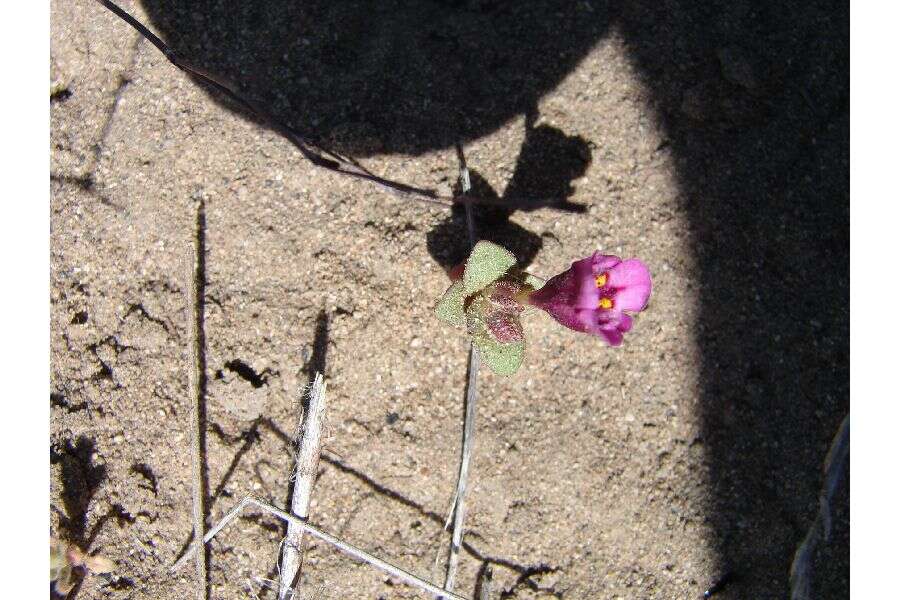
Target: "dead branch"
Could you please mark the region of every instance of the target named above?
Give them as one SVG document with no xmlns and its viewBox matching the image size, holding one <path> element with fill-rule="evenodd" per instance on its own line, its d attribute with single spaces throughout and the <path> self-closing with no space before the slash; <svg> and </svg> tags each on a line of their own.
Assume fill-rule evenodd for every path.
<svg viewBox="0 0 900 600">
<path fill-rule="evenodd" d="M 321 373 L 316 373 L 312 387 L 309 393 L 309 402 L 304 414 L 298 438 L 299 446 L 296 462 L 294 486 L 291 505 L 291 513 L 302 519 L 308 518 L 311 494 L 318 466 L 321 449 L 321 432 L 324 419 L 326 384 Z M 280 569 L 279 600 L 286 600 L 297 584 L 302 557 L 302 529 L 289 522 L 286 537 L 284 541 Z"/>
</svg>

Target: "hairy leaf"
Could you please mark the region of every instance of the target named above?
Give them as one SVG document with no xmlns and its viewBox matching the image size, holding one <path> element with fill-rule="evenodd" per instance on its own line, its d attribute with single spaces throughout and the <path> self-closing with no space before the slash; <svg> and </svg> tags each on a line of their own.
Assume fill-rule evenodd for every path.
<svg viewBox="0 0 900 600">
<path fill-rule="evenodd" d="M 435 309 L 436 316 L 441 320 L 457 327 L 461 327 L 465 325 L 464 305 L 464 285 L 461 280 L 453 283 L 447 290 L 439 302 Z"/>
<path fill-rule="evenodd" d="M 509 251 L 496 244 L 482 240 L 475 245 L 466 264 L 463 279 L 466 297 L 484 288 L 502 276 L 512 267 L 516 264 L 515 256 Z"/>
<path fill-rule="evenodd" d="M 483 361 L 493 372 L 499 375 L 512 375 L 518 370 L 523 361 L 525 350 L 525 340 L 509 343 L 500 343 L 485 335 L 474 336 L 474 342 L 480 353 Z"/>
</svg>

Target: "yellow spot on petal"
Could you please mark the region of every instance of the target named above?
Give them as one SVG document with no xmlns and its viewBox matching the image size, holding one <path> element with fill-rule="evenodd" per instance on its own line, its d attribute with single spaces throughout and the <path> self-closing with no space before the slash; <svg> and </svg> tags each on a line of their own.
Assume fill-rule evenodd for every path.
<svg viewBox="0 0 900 600">
<path fill-rule="evenodd" d="M 613 303 L 611 299 L 609 298 L 601 298 L 598 304 L 600 308 L 605 309 L 610 309 L 613 307 Z"/>
<path fill-rule="evenodd" d="M 601 288 L 605 286 L 607 282 L 607 275 L 608 274 L 604 273 L 595 277 L 596 287 Z"/>
</svg>

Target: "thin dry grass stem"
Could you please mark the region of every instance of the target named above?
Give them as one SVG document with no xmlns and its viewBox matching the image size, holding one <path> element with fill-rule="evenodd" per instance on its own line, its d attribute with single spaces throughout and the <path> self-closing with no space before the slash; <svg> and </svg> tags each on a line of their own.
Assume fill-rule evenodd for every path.
<svg viewBox="0 0 900 600">
<path fill-rule="evenodd" d="M 189 389 L 191 400 L 190 422 L 191 426 L 192 492 L 192 503 L 194 538 L 193 547 L 198 550 L 195 556 L 198 600 L 208 599 L 207 580 L 206 553 L 202 551 L 205 526 L 204 513 L 203 483 L 201 442 L 203 433 L 201 429 L 202 394 L 201 389 L 201 354 L 199 328 L 198 282 L 197 271 L 200 262 L 198 258 L 199 245 L 196 240 L 188 244 L 186 254 L 188 335 L 190 365 L 188 369 Z"/>
<path fill-rule="evenodd" d="M 463 524 L 465 513 L 465 499 L 471 455 L 473 450 L 477 399 L 477 377 L 480 363 L 479 356 L 474 344 L 469 344 L 468 377 L 466 391 L 466 407 L 460 466 L 453 510 L 453 528 L 444 589 L 451 592 L 455 584 L 463 533 Z M 471 186 L 469 173 L 461 144 L 457 144 L 456 148 L 460 167 L 459 180 L 462 193 L 467 195 Z M 473 215 L 473 205 L 465 204 L 466 217 L 470 246 L 474 246 L 477 240 Z"/>
<path fill-rule="evenodd" d="M 252 496 L 247 496 L 222 518 L 215 526 L 210 529 L 202 541 L 206 544 L 217 535 L 226 525 L 237 517 L 246 506 L 253 506 L 274 516 L 333 546 L 342 552 L 356 559 L 370 564 L 396 578 L 421 589 L 437 597 L 448 598 L 455 600 L 467 600 L 463 597 L 449 592 L 369 553 L 337 538 L 317 528 L 300 518 L 272 505 L 266 503 Z M 193 545 L 171 568 L 172 572 L 178 570 L 191 555 L 198 549 Z"/>
<path fill-rule="evenodd" d="M 812 564 L 815 550 L 820 541 L 828 542 L 831 532 L 831 510 L 837 490 L 843 479 L 850 445 L 849 413 L 842 422 L 833 440 L 823 466 L 824 480 L 819 499 L 819 510 L 804 540 L 796 552 L 790 570 L 791 600 L 811 600 Z"/>
<path fill-rule="evenodd" d="M 322 373 L 316 373 L 309 395 L 309 402 L 304 414 L 298 437 L 298 449 L 291 506 L 291 513 L 302 519 L 308 519 L 311 494 L 318 466 L 321 449 L 321 437 L 326 405 L 325 401 L 326 387 Z M 302 557 L 302 538 L 303 530 L 288 522 L 287 534 L 284 542 L 280 567 L 279 600 L 286 600 L 293 596 L 293 590 L 297 584 Z"/>
<path fill-rule="evenodd" d="M 474 345 L 470 345 L 465 418 L 459 475 L 455 495 L 455 504 L 453 508 L 453 526 L 449 557 L 444 589 L 451 592 L 454 586 L 463 534 L 463 523 L 465 515 L 465 504 L 469 469 L 474 443 L 474 426 L 476 418 L 477 392 L 477 375 L 480 364 L 479 355 Z"/>
</svg>

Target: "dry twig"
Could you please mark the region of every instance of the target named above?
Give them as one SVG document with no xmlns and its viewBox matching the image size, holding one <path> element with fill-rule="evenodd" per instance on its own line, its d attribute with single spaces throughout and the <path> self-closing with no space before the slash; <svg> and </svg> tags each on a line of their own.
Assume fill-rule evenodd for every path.
<svg viewBox="0 0 900 600">
<path fill-rule="evenodd" d="M 194 535 L 193 546 L 197 550 L 196 557 L 197 599 L 204 600 L 208 597 L 205 554 L 202 550 L 204 533 L 204 497 L 202 454 L 202 409 L 201 372 L 202 366 L 201 355 L 200 322 L 198 284 L 198 268 L 202 261 L 198 256 L 202 250 L 196 240 L 188 245 L 186 254 L 187 262 L 187 284 L 188 296 L 187 300 L 188 334 L 190 365 L 188 370 L 189 378 L 189 392 L 191 399 L 191 415 L 192 502 Z"/>
<path fill-rule="evenodd" d="M 252 496 L 247 496 L 223 517 L 221 521 L 209 530 L 202 542 L 207 543 L 232 520 L 236 518 L 245 507 L 254 506 L 266 512 L 291 524 L 305 532 L 332 545 L 349 556 L 370 564 L 394 577 L 428 592 L 437 597 L 448 598 L 455 600 L 466 600 L 464 597 L 444 591 L 439 587 L 412 574 L 367 552 L 341 540 L 311 525 L 307 522 L 281 509 L 266 503 Z M 198 549 L 193 545 L 171 568 L 173 572 L 180 568 L 189 557 Z"/>
<path fill-rule="evenodd" d="M 290 512 L 303 520 L 308 518 L 311 493 L 317 471 L 321 448 L 321 433 L 325 410 L 325 399 L 326 385 L 321 373 L 316 373 L 298 437 L 299 447 L 296 462 L 295 479 Z M 303 529 L 289 522 L 286 537 L 284 541 L 280 569 L 279 600 L 285 600 L 291 596 L 291 590 L 296 587 L 302 558 L 301 546 Z"/>
</svg>

